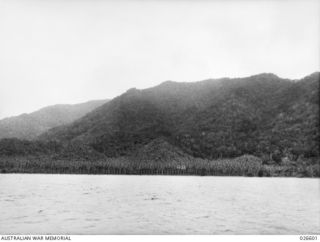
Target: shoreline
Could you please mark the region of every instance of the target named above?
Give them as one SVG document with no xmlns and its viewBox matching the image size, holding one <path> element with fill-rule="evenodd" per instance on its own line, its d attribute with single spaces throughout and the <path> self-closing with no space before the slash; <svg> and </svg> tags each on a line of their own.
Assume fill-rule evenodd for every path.
<svg viewBox="0 0 320 242">
<path fill-rule="evenodd" d="M 128 157 L 116 158 L 112 158 L 97 160 L 65 159 L 58 159 L 46 156 L 34 157 L 0 157 L 0 174 L 14 173 L 29 174 L 73 174 L 128 175 L 160 175 L 183 176 L 213 176 L 270 177 L 320 177 L 320 165 L 318 159 L 275 164 L 264 163 L 260 158 L 250 155 L 245 155 L 237 158 L 229 158 L 217 160 L 199 159 L 195 158 L 189 159 L 183 157 L 171 160 L 165 159 L 159 161 L 151 159 L 132 159 Z"/>
<path fill-rule="evenodd" d="M 228 178 L 232 177 L 237 178 L 237 177 L 256 178 L 302 178 L 319 179 L 320 177 L 318 176 L 292 176 L 284 175 L 262 176 L 257 176 L 235 175 L 228 175 L 224 174 L 218 175 L 210 175 L 188 174 L 170 174 L 166 173 L 162 174 L 148 174 L 126 173 L 77 173 L 75 172 L 71 173 L 63 172 L 65 173 L 59 172 L 54 172 L 56 173 L 50 172 L 22 172 L 16 171 L 18 172 L 0 172 L 0 175 L 10 175 L 14 174 L 21 175 L 19 174 L 28 175 L 82 175 L 103 176 L 107 175 L 116 176 L 169 176 L 184 177 L 188 176 L 201 177 L 228 177 Z"/>
</svg>

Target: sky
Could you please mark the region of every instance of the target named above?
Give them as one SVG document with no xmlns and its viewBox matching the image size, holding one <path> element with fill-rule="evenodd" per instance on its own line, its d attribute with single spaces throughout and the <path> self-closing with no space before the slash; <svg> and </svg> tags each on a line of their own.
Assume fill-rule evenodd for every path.
<svg viewBox="0 0 320 242">
<path fill-rule="evenodd" d="M 197 81 L 210 78 L 233 77 L 242 77 L 270 71 L 283 78 L 299 79 L 320 69 L 320 0 L 314 0 L 143 0 L 0 0 L 0 118 L 31 112 L 43 107 L 60 103 L 78 103 L 96 99 L 114 98 L 132 87 L 140 89 L 157 85 L 166 80 L 182 82 Z"/>
</svg>

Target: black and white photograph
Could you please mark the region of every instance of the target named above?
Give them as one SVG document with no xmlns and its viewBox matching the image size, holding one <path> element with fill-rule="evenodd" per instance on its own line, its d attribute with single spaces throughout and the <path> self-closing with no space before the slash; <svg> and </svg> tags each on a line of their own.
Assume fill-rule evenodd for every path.
<svg viewBox="0 0 320 242">
<path fill-rule="evenodd" d="M 320 233 L 320 163 L 319 144 L 320 24 L 320 0 L 69 0 L 0 0 L 0 240 L 34 240 L 31 235 L 49 236 L 37 240 L 70 240 L 71 236 L 150 235 L 202 235 L 239 237 L 253 234 L 257 238 L 271 235 L 294 235 L 295 240 L 318 240 Z"/>
</svg>

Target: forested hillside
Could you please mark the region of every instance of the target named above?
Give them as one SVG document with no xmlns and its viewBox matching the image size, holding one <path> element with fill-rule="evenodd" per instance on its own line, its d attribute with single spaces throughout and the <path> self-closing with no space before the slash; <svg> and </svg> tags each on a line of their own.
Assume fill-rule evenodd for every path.
<svg viewBox="0 0 320 242">
<path fill-rule="evenodd" d="M 0 144 L 0 155 L 13 157 L 24 149 L 29 151 L 23 155 L 35 155 L 49 157 L 54 160 L 65 160 L 64 166 L 70 161 L 90 162 L 85 167 L 99 165 L 93 169 L 99 173 L 114 173 L 120 167 L 130 174 L 149 170 L 171 174 L 173 168 L 191 174 L 286 175 L 319 176 L 319 73 L 314 73 L 300 80 L 282 79 L 273 74 L 265 73 L 244 78 L 225 78 L 189 83 L 165 82 L 155 87 L 143 90 L 131 89 L 72 123 L 56 127 L 39 136 L 36 142 L 40 142 L 44 148 L 33 152 L 31 143 L 23 144 L 18 140 L 3 140 Z M 83 169 L 91 174 L 91 168 Z"/>
<path fill-rule="evenodd" d="M 169 81 L 153 88 L 143 90 L 131 89 L 73 124 L 50 130 L 41 139 L 68 142 L 81 142 L 89 145 L 99 152 L 111 157 L 129 155 L 140 147 L 159 137 L 163 137 L 173 145 L 178 147 L 194 157 L 213 158 L 235 157 L 245 154 L 252 154 L 262 157 L 271 157 L 276 160 L 280 157 L 291 156 L 296 159 L 300 155 L 310 157 L 315 157 L 319 155 L 318 145 L 319 131 L 319 73 L 315 73 L 299 81 L 293 81 L 282 79 L 272 74 L 264 74 L 253 76 L 247 78 L 208 80 L 192 83 L 178 83 Z"/>
</svg>

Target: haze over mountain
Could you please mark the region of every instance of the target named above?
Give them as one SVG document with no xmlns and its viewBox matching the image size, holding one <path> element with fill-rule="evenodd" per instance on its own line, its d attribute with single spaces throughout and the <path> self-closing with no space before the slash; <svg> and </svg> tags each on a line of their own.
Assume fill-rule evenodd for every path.
<svg viewBox="0 0 320 242">
<path fill-rule="evenodd" d="M 71 105 L 67 104 L 60 104 L 43 108 L 37 111 L 33 112 L 29 114 L 23 114 L 18 116 L 7 118 L 0 120 L 0 139 L 5 138 L 33 139 L 42 133 L 54 127 L 70 123 L 80 118 L 89 112 L 103 104 L 108 100 L 95 100 L 83 103 Z"/>
<path fill-rule="evenodd" d="M 252 76 L 245 78 L 227 78 L 206 80 L 192 83 L 180 83 L 167 81 L 155 87 L 143 90 L 131 89 L 122 95 L 99 107 L 73 123 L 53 128 L 41 136 L 39 140 L 86 145 L 95 151 L 110 157 L 129 156 L 138 152 L 150 143 L 160 147 L 159 143 L 166 143 L 163 147 L 173 146 L 194 157 L 209 158 L 234 157 L 246 154 L 251 154 L 276 160 L 289 156 L 296 160 L 298 156 L 313 157 L 319 157 L 319 71 L 299 80 L 294 80 L 283 79 L 273 74 L 267 73 Z"/>
</svg>

